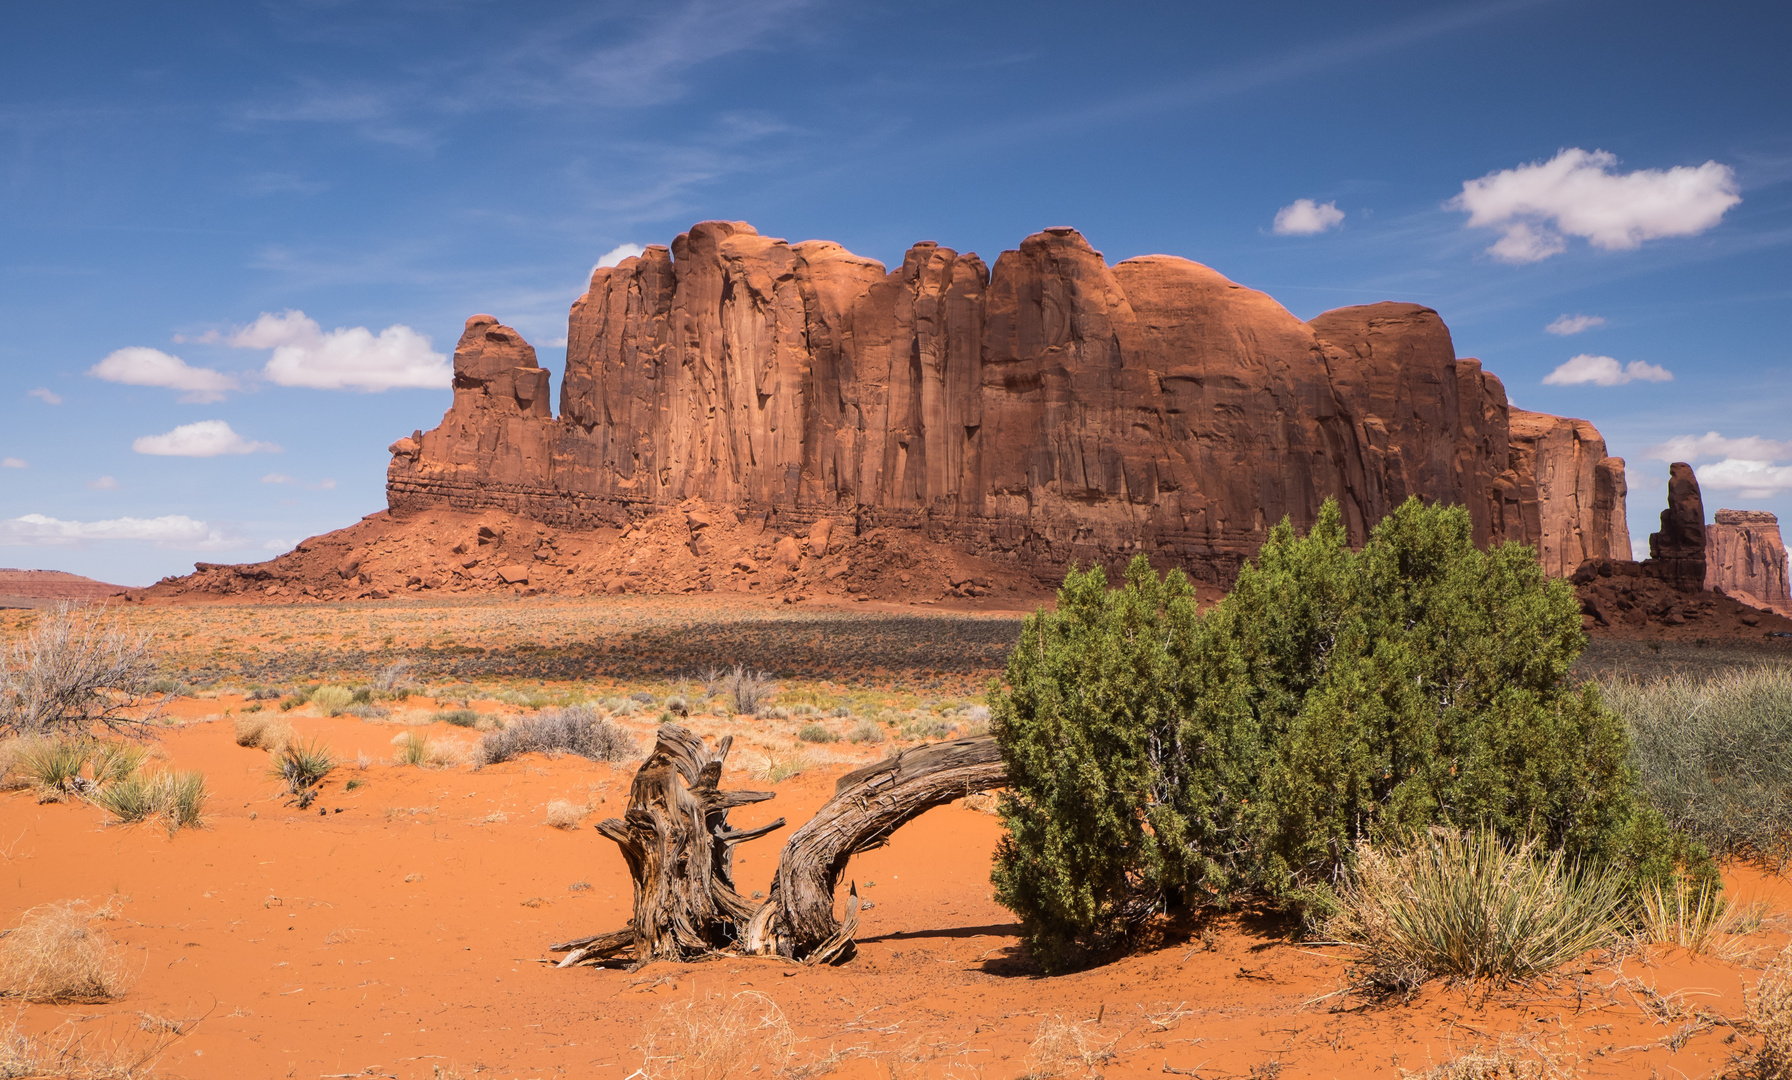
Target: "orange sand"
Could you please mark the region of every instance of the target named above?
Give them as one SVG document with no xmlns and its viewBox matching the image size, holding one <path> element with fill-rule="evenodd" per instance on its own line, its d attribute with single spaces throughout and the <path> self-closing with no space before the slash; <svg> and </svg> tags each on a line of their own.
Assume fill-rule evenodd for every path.
<svg viewBox="0 0 1792 1080">
<path fill-rule="evenodd" d="M 927 814 L 849 868 L 867 900 L 857 958 L 841 968 L 809 969 L 763 959 L 651 966 L 637 973 L 544 965 L 550 941 L 620 927 L 629 919 L 629 882 L 617 850 L 588 826 L 621 806 L 633 768 L 535 756 L 480 771 L 393 766 L 391 736 L 404 729 L 471 742 L 474 732 L 287 716 L 303 736 L 319 735 L 346 757 L 308 813 L 282 806 L 263 751 L 235 746 L 229 720 L 208 719 L 241 699 L 179 702 L 191 722 L 164 737 L 170 766 L 203 769 L 213 792 L 206 828 L 167 836 L 158 825 L 109 826 L 99 808 L 77 803 L 38 805 L 26 791 L 0 795 L 0 916 L 10 922 L 32 905 L 73 898 L 116 902 L 108 930 L 127 947 L 136 980 L 126 997 L 106 1005 L 10 1007 L 29 1031 L 71 1030 L 151 1048 L 143 1014 L 179 1022 L 183 1035 L 163 1039 L 158 1075 L 200 1078 L 365 1076 L 430 1077 L 435 1066 L 471 1077 L 627 1077 L 642 1065 L 642 1039 L 668 1008 L 749 989 L 772 997 L 797 1030 L 799 1062 L 839 1053 L 838 1075 L 884 1078 L 919 1064 L 930 1076 L 1020 1077 L 1043 1019 L 1076 1022 L 1100 1075 L 1247 1076 L 1280 1062 L 1283 1076 L 1389 1077 L 1513 1035 L 1534 1039 L 1596 1076 L 1713 1075 L 1732 1053 L 1729 1027 L 1691 1018 L 1657 1023 L 1616 980 L 1637 977 L 1713 1017 L 1740 1016 L 1751 968 L 1659 949 L 1615 963 L 1595 955 L 1548 986 L 1492 992 L 1432 985 L 1408 1005 L 1333 998 L 1346 966 L 1338 952 L 1289 942 L 1281 929 L 1234 917 L 1217 921 L 1206 939 L 1164 946 L 1091 971 L 1047 980 L 1033 973 L 1017 948 L 1013 916 L 990 900 L 989 861 L 999 831 L 996 818 L 955 804 Z M 825 799 L 846 762 L 783 782 L 775 800 L 736 811 L 737 824 L 804 819 Z M 547 827 L 543 808 L 554 798 L 582 802 L 592 784 L 604 804 L 576 831 Z M 748 846 L 739 868 L 743 892 L 766 887 L 782 833 Z M 1734 891 L 1792 907 L 1787 881 L 1740 870 L 1731 874 Z M 1771 922 L 1754 965 L 1768 961 L 1786 936 Z M 382 761 L 362 770 L 353 761 L 357 749 Z M 764 787 L 734 772 L 728 786 Z M 1091 1071 L 1070 1061 L 1066 1077 Z"/>
</svg>

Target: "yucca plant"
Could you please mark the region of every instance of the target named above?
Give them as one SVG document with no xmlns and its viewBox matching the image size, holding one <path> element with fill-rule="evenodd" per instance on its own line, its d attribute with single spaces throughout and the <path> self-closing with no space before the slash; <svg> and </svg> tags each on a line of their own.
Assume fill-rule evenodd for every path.
<svg viewBox="0 0 1792 1080">
<path fill-rule="evenodd" d="M 40 801 L 55 801 L 65 795 L 80 792 L 86 785 L 82 773 L 91 752 L 91 745 L 84 739 L 40 739 L 23 748 L 17 756 L 14 770 L 29 779 L 38 790 Z"/>
<path fill-rule="evenodd" d="M 328 746 L 315 739 L 303 743 L 293 742 L 275 752 L 270 774 L 285 782 L 289 794 L 295 797 L 300 808 L 307 808 L 316 796 L 315 788 L 335 766 L 336 762 Z"/>
<path fill-rule="evenodd" d="M 100 790 L 95 797 L 95 802 L 123 823 L 134 823 L 144 820 L 156 812 L 156 794 L 151 782 L 141 777 L 134 776 L 113 783 Z"/>
<path fill-rule="evenodd" d="M 93 782 L 101 787 L 129 779 L 136 773 L 148 756 L 147 749 L 137 745 L 116 742 L 99 744 L 92 749 L 90 770 Z"/>
<path fill-rule="evenodd" d="M 1338 897 L 1338 909 L 1324 925 L 1331 939 L 1357 949 L 1366 983 L 1383 990 L 1409 991 L 1435 975 L 1506 982 L 1538 976 L 1617 938 L 1623 927 L 1620 915 L 1626 883 L 1618 872 L 1572 864 L 1561 851 L 1541 852 L 1535 840 L 1509 845 L 1489 830 L 1429 835 L 1406 846 L 1357 845 L 1355 865 Z"/>
<path fill-rule="evenodd" d="M 419 766 L 427 765 L 430 760 L 430 741 L 427 736 L 416 732 L 407 732 L 399 738 L 397 743 L 398 751 L 397 759 L 400 764 Z"/>
<path fill-rule="evenodd" d="M 164 773 L 155 782 L 155 800 L 158 811 L 164 816 L 170 835 L 181 828 L 196 828 L 201 825 L 204 806 L 208 797 L 203 774 L 196 771 Z"/>
<path fill-rule="evenodd" d="M 1709 954 L 1725 959 L 1733 959 L 1754 950 L 1740 944 L 1738 939 L 1760 927 L 1763 915 L 1763 903 L 1737 905 L 1721 895 L 1721 885 L 1711 881 L 1693 882 L 1676 873 L 1665 885 L 1650 881 L 1641 892 L 1640 934 L 1649 941 L 1682 947 L 1692 952 Z"/>
</svg>

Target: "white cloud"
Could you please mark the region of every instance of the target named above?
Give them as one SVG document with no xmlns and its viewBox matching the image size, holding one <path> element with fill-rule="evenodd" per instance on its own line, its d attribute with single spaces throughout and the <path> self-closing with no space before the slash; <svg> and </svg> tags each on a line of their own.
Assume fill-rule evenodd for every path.
<svg viewBox="0 0 1792 1080">
<path fill-rule="evenodd" d="M 1726 211 L 1741 201 L 1733 169 L 1711 160 L 1700 166 L 1615 173 L 1616 156 L 1608 152 L 1566 148 L 1547 162 L 1533 162 L 1464 182 L 1462 192 L 1445 205 L 1469 213 L 1468 226 L 1500 228 L 1505 234 L 1487 251 L 1503 261 L 1521 263 L 1538 261 L 1566 250 L 1567 236 L 1578 236 L 1605 250 L 1632 250 L 1648 239 L 1696 235 L 1717 225 Z"/>
<path fill-rule="evenodd" d="M 296 545 L 297 541 L 270 539 L 261 545 L 264 550 L 282 554 L 291 551 Z"/>
<path fill-rule="evenodd" d="M 91 481 L 86 485 L 89 489 L 110 491 L 119 489 L 120 485 L 114 477 L 107 475 Z"/>
<path fill-rule="evenodd" d="M 270 472 L 259 479 L 261 483 L 299 486 L 315 490 L 333 490 L 336 486 L 336 481 L 332 478 L 327 478 L 315 483 L 308 483 L 279 472 Z"/>
<path fill-rule="evenodd" d="M 1714 430 L 1700 436 L 1687 435 L 1675 437 L 1650 447 L 1645 452 L 1646 458 L 1666 462 L 1684 461 L 1689 463 L 1712 458 L 1740 458 L 1758 460 L 1792 459 L 1792 440 L 1780 441 L 1753 436 L 1738 438 L 1726 438 Z"/>
<path fill-rule="evenodd" d="M 271 382 L 284 386 L 376 392 L 397 388 L 447 388 L 453 379 L 450 358 L 432 349 L 430 338 L 405 325 L 392 325 L 376 335 L 364 327 L 338 328 L 327 333 L 302 311 L 288 310 L 280 314 L 264 313 L 252 324 L 230 335 L 227 343 L 236 347 L 274 350 L 262 373 Z"/>
<path fill-rule="evenodd" d="M 1273 232 L 1278 235 L 1310 235 L 1320 233 L 1336 227 L 1341 224 L 1346 215 L 1336 207 L 1334 200 L 1320 205 L 1309 199 L 1302 198 L 1278 211 L 1274 219 Z"/>
<path fill-rule="evenodd" d="M 1660 366 L 1636 360 L 1624 365 L 1609 356 L 1579 354 L 1560 365 L 1542 380 L 1545 385 L 1569 386 L 1592 383 L 1601 386 L 1618 386 L 1634 381 L 1662 382 L 1673 381 L 1672 373 Z"/>
<path fill-rule="evenodd" d="M 0 467 L 16 469 L 24 469 L 28 467 L 28 463 L 23 459 L 15 457 L 0 458 Z"/>
<path fill-rule="evenodd" d="M 166 456 L 209 457 L 227 454 L 246 454 L 260 451 L 279 452 L 281 448 L 273 444 L 247 440 L 238 434 L 223 420 L 209 420 L 178 426 L 166 434 L 140 437 L 133 442 L 133 450 L 141 454 Z"/>
<path fill-rule="evenodd" d="M 623 243 L 601 256 L 593 268 L 594 272 L 598 268 L 614 267 L 626 258 L 642 256 L 646 249 L 643 245 L 632 243 Z"/>
<path fill-rule="evenodd" d="M 1606 321 L 1605 317 L 1580 314 L 1571 315 L 1563 314 L 1546 326 L 1544 331 L 1559 336 L 1570 336 L 1605 325 Z"/>
<path fill-rule="evenodd" d="M 58 405 L 63 402 L 63 398 L 47 388 L 39 387 L 28 392 L 28 396 L 35 397 L 50 405 Z"/>
<path fill-rule="evenodd" d="M 115 350 L 89 370 L 89 374 L 111 382 L 132 385 L 160 387 L 185 391 L 180 400 L 186 402 L 205 403 L 222 401 L 226 392 L 238 389 L 239 385 L 235 376 L 210 369 L 189 366 L 180 358 L 153 348 L 143 347 L 129 347 Z"/>
<path fill-rule="evenodd" d="M 1649 544 L 1646 536 L 1639 534 L 1633 534 L 1631 544 L 1633 561 L 1641 562 L 1647 560 L 1650 556 Z"/>
<path fill-rule="evenodd" d="M 207 523 L 181 515 L 171 515 L 147 519 L 126 517 L 88 522 L 60 520 L 39 514 L 28 514 L 0 522 L 0 545 L 21 546 L 77 546 L 96 541 L 147 541 L 158 547 L 193 550 L 216 550 L 239 546 L 241 542 Z"/>
<path fill-rule="evenodd" d="M 1696 472 L 1701 488 L 1737 492 L 1742 498 L 1757 499 L 1769 498 L 1792 491 L 1792 465 L 1777 465 L 1770 461 L 1728 457 L 1720 461 L 1697 467 Z"/>
</svg>

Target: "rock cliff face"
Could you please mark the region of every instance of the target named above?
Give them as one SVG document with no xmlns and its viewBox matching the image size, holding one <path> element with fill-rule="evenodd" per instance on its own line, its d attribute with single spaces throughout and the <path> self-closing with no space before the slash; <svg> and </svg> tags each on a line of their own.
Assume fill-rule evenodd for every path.
<svg viewBox="0 0 1792 1080">
<path fill-rule="evenodd" d="M 1721 509 L 1716 512 L 1713 524 L 1706 529 L 1706 588 L 1719 590 L 1746 603 L 1792 618 L 1792 593 L 1788 587 L 1788 556 L 1775 515 L 1769 512 Z"/>
<path fill-rule="evenodd" d="M 547 375 L 518 335 L 489 316 L 474 316 L 455 353 L 455 402 L 439 428 L 394 443 L 387 488 L 392 512 L 495 509 L 566 527 L 622 526 L 694 498 L 794 536 L 825 520 L 852 535 L 891 525 L 1048 575 L 1072 561 L 1116 563 L 1139 551 L 1225 584 L 1284 514 L 1305 528 L 1326 497 L 1338 497 L 1354 540 L 1410 494 L 1469 507 L 1478 541 L 1536 543 L 1551 573 L 1568 574 L 1584 559 L 1628 556 L 1622 468 L 1589 423 L 1512 410 L 1499 379 L 1461 358 L 1435 311 L 1397 302 L 1342 309 L 1303 323 L 1273 300 L 1186 259 L 1148 255 L 1111 266 L 1072 228 L 1046 229 L 987 266 L 975 255 L 919 243 L 893 271 L 827 242 L 786 244 L 740 223 L 704 222 L 665 246 L 597 271 L 572 310 L 558 419 L 546 409 Z"/>
</svg>

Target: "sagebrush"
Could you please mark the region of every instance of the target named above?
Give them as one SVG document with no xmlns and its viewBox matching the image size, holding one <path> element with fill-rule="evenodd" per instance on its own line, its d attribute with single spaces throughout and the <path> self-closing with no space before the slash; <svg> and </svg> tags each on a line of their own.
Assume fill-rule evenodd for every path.
<svg viewBox="0 0 1792 1080">
<path fill-rule="evenodd" d="M 518 720 L 500 730 L 483 735 L 476 753 L 476 763 L 481 766 L 500 763 L 530 752 L 577 754 L 595 761 L 614 762 L 634 757 L 640 751 L 632 736 L 588 705 L 576 705 L 563 708 L 542 709 L 537 715 Z"/>
</svg>

